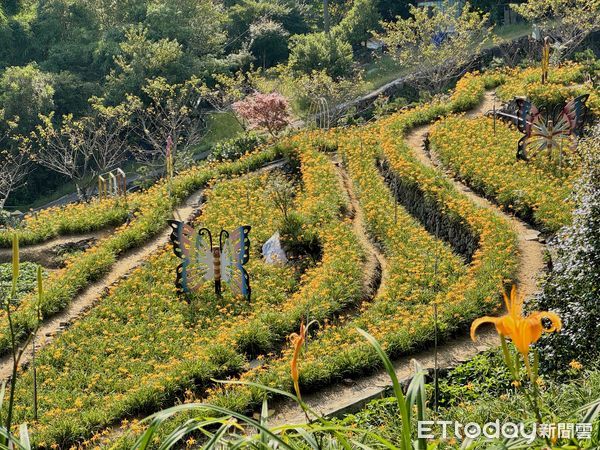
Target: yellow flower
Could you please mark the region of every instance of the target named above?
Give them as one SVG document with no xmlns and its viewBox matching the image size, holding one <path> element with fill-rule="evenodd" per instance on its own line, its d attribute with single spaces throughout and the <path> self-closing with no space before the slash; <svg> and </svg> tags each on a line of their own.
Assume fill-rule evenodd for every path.
<svg viewBox="0 0 600 450">
<path fill-rule="evenodd" d="M 552 332 L 559 331 L 562 325 L 560 317 L 556 314 L 548 311 L 540 312 L 534 312 L 527 316 L 523 316 L 522 311 L 524 298 L 518 295 L 516 286 L 514 284 L 509 298 L 505 293 L 503 294 L 507 309 L 507 314 L 500 317 L 483 317 L 475 320 L 471 327 L 471 337 L 475 342 L 477 328 L 484 323 L 493 323 L 498 333 L 502 336 L 510 338 L 520 353 L 524 356 L 528 354 L 530 345 L 538 341 L 543 332 Z M 550 328 L 544 328 L 542 320 L 547 318 L 550 322 Z"/>
<path fill-rule="evenodd" d="M 583 365 L 579 362 L 575 360 L 572 360 L 569 364 L 570 367 L 575 370 L 581 370 L 583 369 Z"/>
<path fill-rule="evenodd" d="M 304 324 L 305 323 L 301 323 L 299 332 L 298 334 L 294 333 L 290 336 L 290 340 L 294 348 L 293 357 L 291 363 L 291 375 L 293 380 L 295 392 L 300 399 L 301 395 L 299 386 L 299 382 L 298 361 L 301 349 L 305 341 L 306 337 L 306 328 Z"/>
</svg>

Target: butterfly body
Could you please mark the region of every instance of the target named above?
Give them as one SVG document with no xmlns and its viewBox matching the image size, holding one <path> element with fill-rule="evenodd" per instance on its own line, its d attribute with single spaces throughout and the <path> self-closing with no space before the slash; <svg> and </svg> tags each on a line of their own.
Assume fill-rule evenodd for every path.
<svg viewBox="0 0 600 450">
<path fill-rule="evenodd" d="M 210 230 L 203 228 L 196 230 L 191 226 L 179 221 L 169 220 L 172 231 L 170 237 L 175 255 L 182 259 L 182 263 L 178 266 L 176 285 L 180 292 L 188 293 L 197 291 L 206 281 L 214 281 L 216 294 L 221 296 L 221 286 L 223 281 L 229 285 L 234 295 L 240 295 L 249 300 L 251 292 L 248 273 L 243 266 L 249 261 L 249 234 L 251 227 L 247 226 L 242 226 L 230 233 L 224 230 L 220 232 L 218 245 L 214 245 Z"/>
</svg>

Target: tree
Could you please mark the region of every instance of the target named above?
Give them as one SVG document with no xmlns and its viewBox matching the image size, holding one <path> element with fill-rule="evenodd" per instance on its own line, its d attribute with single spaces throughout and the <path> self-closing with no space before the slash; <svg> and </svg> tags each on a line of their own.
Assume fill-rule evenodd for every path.
<svg viewBox="0 0 600 450">
<path fill-rule="evenodd" d="M 203 135 L 205 124 L 205 113 L 201 108 L 205 87 L 198 78 L 193 77 L 185 82 L 178 84 L 169 84 L 165 78 L 159 77 L 148 81 L 142 91 L 150 99 L 146 107 L 139 98 L 130 96 L 128 102 L 137 106 L 136 123 L 135 130 L 142 143 L 136 150 L 136 155 L 139 160 L 152 167 L 163 167 L 167 156 L 167 140 L 172 140 L 171 152 L 174 156 L 176 166 L 181 166 L 189 161 L 194 146 L 199 144 Z"/>
<path fill-rule="evenodd" d="M 252 54 L 258 61 L 263 68 L 270 67 L 286 59 L 288 55 L 288 48 L 287 41 L 289 34 L 280 23 L 269 20 L 265 20 L 260 22 L 255 23 L 250 26 L 250 50 Z"/>
<path fill-rule="evenodd" d="M 0 119 L 18 122 L 18 131 L 24 133 L 31 131 L 38 122 L 38 115 L 48 113 L 54 106 L 53 98 L 54 90 L 52 83 L 52 76 L 40 70 L 36 63 L 21 67 L 15 66 L 7 68 L 0 78 Z"/>
<path fill-rule="evenodd" d="M 379 30 L 379 24 L 381 17 L 378 7 L 379 0 L 355 0 L 352 7 L 336 27 L 334 27 L 333 32 L 352 45 L 356 47 L 370 38 L 373 31 Z"/>
<path fill-rule="evenodd" d="M 116 69 L 111 71 L 107 78 L 107 93 L 109 101 L 118 103 L 124 99 L 127 94 L 132 94 L 138 96 L 142 94 L 142 87 L 147 79 L 159 77 L 172 78 L 177 72 L 179 68 L 179 63 L 183 53 L 181 45 L 176 40 L 162 39 L 155 41 L 150 40 L 148 36 L 148 29 L 138 24 L 127 29 L 125 34 L 126 40 L 120 44 L 120 53 L 115 57 Z"/>
<path fill-rule="evenodd" d="M 246 42 L 250 32 L 250 28 L 252 24 L 259 23 L 263 21 L 272 21 L 281 24 L 284 30 L 289 34 L 303 34 L 309 31 L 308 16 L 308 9 L 303 2 L 292 0 L 242 0 L 233 5 L 230 5 L 227 9 L 228 20 L 227 29 L 230 41 L 229 47 L 234 49 L 239 48 Z"/>
<path fill-rule="evenodd" d="M 1 4 L 0 5 L 0 42 L 8 44 L 11 39 L 11 32 L 8 20 Z M 9 59 L 10 53 L 10 45 L 3 45 L 0 51 L 0 67 L 5 65 Z"/>
<path fill-rule="evenodd" d="M 416 5 L 417 1 L 415 0 L 402 1 L 392 0 L 379 0 L 379 9 L 382 16 L 384 20 L 388 21 L 398 17 L 399 16 L 405 18 L 409 17 L 410 12 L 409 11 L 411 5 Z"/>
<path fill-rule="evenodd" d="M 338 125 L 340 121 L 347 113 L 347 104 L 361 95 L 364 91 L 365 83 L 360 73 L 351 78 L 344 78 L 336 80 L 331 77 L 324 71 L 316 72 L 294 78 L 295 96 L 302 110 L 307 112 L 306 122 L 314 121 L 322 128 L 329 128 Z"/>
<path fill-rule="evenodd" d="M 10 195 L 16 190 L 23 185 L 29 170 L 29 156 L 30 144 L 29 140 L 21 136 L 12 134 L 13 133 L 9 132 L 0 137 L 0 209 L 1 211 Z"/>
<path fill-rule="evenodd" d="M 79 200 L 86 200 L 92 193 L 91 186 L 95 185 L 97 175 L 107 172 L 117 167 L 125 160 L 129 150 L 129 137 L 132 131 L 131 120 L 135 105 L 124 103 L 114 107 L 104 106 L 99 98 L 93 98 L 93 114 L 76 120 L 72 115 L 63 116 L 60 126 L 54 123 L 54 112 L 42 117 L 42 124 L 37 126 L 34 136 L 38 144 L 38 151 L 31 156 L 38 164 L 65 176 L 75 183 Z"/>
<path fill-rule="evenodd" d="M 256 92 L 233 105 L 235 112 L 246 121 L 248 122 L 251 128 L 261 128 L 267 130 L 273 137 L 281 131 L 290 124 L 289 104 L 285 98 L 280 94 L 275 92 L 268 94 Z"/>
<path fill-rule="evenodd" d="M 101 93 L 101 87 L 99 83 L 86 81 L 78 74 L 68 71 L 62 71 L 53 75 L 54 98 L 53 96 L 55 106 L 53 109 L 57 118 L 70 113 L 77 117 L 90 113 L 90 106 L 89 99 Z"/>
<path fill-rule="evenodd" d="M 149 38 L 155 40 L 168 39 L 172 41 L 176 41 L 181 45 L 185 52 L 196 57 L 216 56 L 222 53 L 226 38 L 224 24 L 226 16 L 217 3 L 211 0 L 148 0 L 145 22 Z"/>
<path fill-rule="evenodd" d="M 349 75 L 352 71 L 353 57 L 352 46 L 338 36 L 332 35 L 330 37 L 323 33 L 316 33 L 312 34 L 291 36 L 290 47 L 289 67 L 293 70 L 302 73 L 309 74 L 314 71 L 320 71 L 325 70 L 332 78 L 340 78 Z"/>
<path fill-rule="evenodd" d="M 526 19 L 541 26 L 543 34 L 552 37 L 559 46 L 563 58 L 568 57 L 587 36 L 594 31 L 600 29 L 600 0 L 529 0 L 523 4 L 511 4 L 512 8 Z"/>
<path fill-rule="evenodd" d="M 99 68 L 95 61 L 98 41 L 102 34 L 101 27 L 97 13 L 82 1 L 62 0 L 47 0 L 43 2 L 39 2 L 38 13 L 31 24 L 32 34 L 32 48 L 33 58 L 41 63 L 43 68 L 52 72 L 59 72 L 65 70 L 84 75 L 88 78 L 101 78 L 105 73 L 98 73 Z"/>
<path fill-rule="evenodd" d="M 449 80 L 457 78 L 470 69 L 475 62 L 477 54 L 481 51 L 491 32 L 491 27 L 487 26 L 488 16 L 471 10 L 467 3 L 461 10 L 458 2 L 450 6 L 447 2 L 440 7 L 430 9 L 411 6 L 410 11 L 411 17 L 407 19 L 398 18 L 396 22 L 384 23 L 384 33 L 378 36 L 386 45 L 391 56 L 402 64 L 416 69 L 415 79 L 420 84 L 437 92 L 441 91 Z"/>
</svg>

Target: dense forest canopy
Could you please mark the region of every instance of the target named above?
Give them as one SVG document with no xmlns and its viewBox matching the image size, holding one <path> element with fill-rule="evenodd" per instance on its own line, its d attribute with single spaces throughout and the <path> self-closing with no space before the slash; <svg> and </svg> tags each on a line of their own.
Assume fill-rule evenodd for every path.
<svg viewBox="0 0 600 450">
<path fill-rule="evenodd" d="M 68 115 L 80 117 L 93 113 L 92 98 L 101 98 L 105 105 L 117 105 L 132 95 L 148 100 L 143 88 L 147 81 L 159 77 L 170 83 L 182 83 L 194 76 L 210 87 L 221 74 L 230 74 L 250 66 L 269 67 L 286 61 L 289 55 L 289 44 L 295 37 L 323 31 L 323 5 L 321 1 L 271 0 L 126 0 L 117 2 L 110 0 L 3 0 L 0 7 L 0 134 L 5 144 L 10 141 L 14 153 L 15 142 L 27 136 L 41 124 L 40 115 L 52 114 L 55 122 Z M 403 2 L 369 0 L 328 2 L 332 27 L 342 23 L 350 31 L 344 38 L 357 42 L 365 39 L 381 18 L 391 17 L 407 11 Z M 25 204 L 31 201 L 42 180 L 46 191 L 65 181 L 62 177 L 39 167 L 29 174 L 28 185 L 13 197 L 13 204 Z M 372 12 L 366 23 L 359 13 L 366 7 Z"/>
<path fill-rule="evenodd" d="M 293 81 L 294 86 L 288 90 L 298 95 L 290 102 L 310 108 L 311 98 L 323 98 L 341 103 L 354 95 L 362 82 L 361 73 L 372 67 L 373 55 L 365 47 L 368 38 L 387 29 L 381 24 L 411 17 L 416 1 L 374 0 L 3 0 L 0 4 L 0 148 L 13 155 L 28 153 L 33 163 L 24 188 L 14 190 L 8 205 L 32 205 L 42 185 L 46 193 L 74 179 L 63 166 L 57 172 L 55 163 L 44 165 L 44 158 L 35 159 L 41 145 L 52 144 L 47 136 L 54 136 L 58 148 L 81 155 L 81 149 L 67 148 L 61 140 L 76 140 L 69 131 L 87 129 L 98 120 L 105 123 L 106 117 L 98 118 L 99 105 L 112 109 L 108 116 L 124 110 L 133 121 L 138 115 L 122 104 L 134 104 L 147 113 L 156 99 L 148 95 L 148 83 L 158 79 L 171 94 L 193 78 L 198 90 L 198 101 L 193 105 L 178 105 L 177 111 L 195 115 L 194 129 L 200 124 L 200 109 L 221 111 L 253 90 L 281 91 L 281 85 L 257 86 L 255 74 L 261 71 L 262 82 L 275 78 Z M 472 0 L 470 6 L 489 25 L 500 23 L 502 6 L 487 0 Z M 212 89 L 220 90 L 225 87 L 231 92 L 216 95 L 229 101 L 218 105 L 206 98 Z M 143 137 L 131 143 L 144 148 L 154 147 Z M 388 75 L 398 76 L 397 69 L 406 63 L 398 59 Z M 123 161 L 135 159 L 136 149 L 132 148 Z M 101 170 L 110 169 L 97 167 L 88 177 L 87 183 Z M 127 131 L 124 136 L 133 141 L 139 133 Z M 63 154 L 61 166 L 73 162 Z M 195 129 L 177 134 L 196 133 Z"/>
</svg>

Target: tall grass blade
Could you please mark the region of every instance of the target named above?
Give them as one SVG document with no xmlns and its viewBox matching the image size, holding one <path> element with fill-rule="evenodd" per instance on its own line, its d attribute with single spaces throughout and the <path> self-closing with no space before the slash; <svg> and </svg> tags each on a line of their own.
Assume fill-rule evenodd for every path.
<svg viewBox="0 0 600 450">
<path fill-rule="evenodd" d="M 402 422 L 401 448 L 404 450 L 409 450 L 412 446 L 410 418 L 406 401 L 392 363 L 378 341 L 371 335 L 367 332 L 357 327 L 357 330 L 370 344 L 376 351 L 382 361 L 387 372 L 392 382 L 393 390 L 397 400 Z"/>
<path fill-rule="evenodd" d="M 20 446 L 25 450 L 31 450 L 30 438 L 29 435 L 28 428 L 26 423 L 24 423 L 20 425 L 19 433 L 20 435 Z"/>
</svg>

